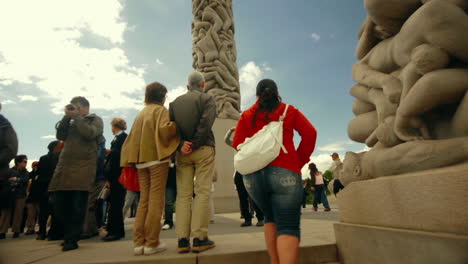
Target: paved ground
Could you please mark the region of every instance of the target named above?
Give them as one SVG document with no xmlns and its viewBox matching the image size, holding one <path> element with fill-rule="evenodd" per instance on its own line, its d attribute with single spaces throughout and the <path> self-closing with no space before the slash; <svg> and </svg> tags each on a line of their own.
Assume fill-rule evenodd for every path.
<svg viewBox="0 0 468 264">
<path fill-rule="evenodd" d="M 61 252 L 60 241 L 51 242 L 45 241 L 36 241 L 34 236 L 22 236 L 17 239 L 11 239 L 11 232 L 6 239 L 0 241 L 0 264 L 17 264 L 36 263 L 40 264 L 51 263 L 101 263 L 146 262 L 152 260 L 170 259 L 174 261 L 169 263 L 196 263 L 187 261 L 196 256 L 192 253 L 181 255 L 176 253 L 176 242 L 174 230 L 161 231 L 161 239 L 169 246 L 166 251 L 156 255 L 145 257 L 136 257 L 132 255 L 132 233 L 133 219 L 126 219 L 126 226 L 127 235 L 124 240 L 104 243 L 97 237 L 79 242 L 80 248 L 69 252 Z M 239 213 L 217 215 L 215 224 L 210 224 L 210 236 L 217 244 L 217 248 L 201 253 L 205 256 L 228 254 L 250 251 L 265 250 L 262 228 L 254 226 L 242 228 L 238 226 L 243 222 L 239 217 Z M 332 224 L 338 220 L 338 211 L 334 209 L 330 212 L 324 212 L 322 207 L 318 212 L 312 211 L 310 207 L 303 211 L 301 228 L 302 230 L 301 247 L 308 246 L 335 244 L 335 239 Z M 336 209 L 332 200 L 332 207 Z"/>
</svg>

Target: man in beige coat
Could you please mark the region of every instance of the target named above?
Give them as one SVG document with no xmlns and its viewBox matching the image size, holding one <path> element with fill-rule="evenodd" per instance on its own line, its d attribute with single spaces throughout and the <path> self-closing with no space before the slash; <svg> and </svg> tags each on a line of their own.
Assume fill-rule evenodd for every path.
<svg viewBox="0 0 468 264">
<path fill-rule="evenodd" d="M 103 132 L 103 124 L 102 119 L 94 114 L 89 114 L 89 103 L 87 99 L 83 97 L 75 97 L 71 100 L 71 104 L 66 106 L 65 111 L 65 115 L 60 122 L 56 125 L 57 132 L 56 136 L 58 140 L 64 141 L 64 147 L 61 152 L 57 166 L 49 186 L 49 191 L 54 193 L 53 197 L 54 201 L 54 211 L 56 212 L 58 220 L 64 227 L 64 236 L 63 251 L 73 250 L 78 248 L 77 240 L 79 240 L 87 207 L 88 193 L 95 179 L 96 174 L 97 156 L 97 147 L 102 136 Z"/>
</svg>

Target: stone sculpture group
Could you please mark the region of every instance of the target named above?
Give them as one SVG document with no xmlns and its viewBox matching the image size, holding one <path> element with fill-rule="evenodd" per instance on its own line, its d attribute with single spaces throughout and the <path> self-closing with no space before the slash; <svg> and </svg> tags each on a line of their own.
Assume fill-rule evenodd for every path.
<svg viewBox="0 0 468 264">
<path fill-rule="evenodd" d="M 218 118 L 239 120 L 240 114 L 240 100 L 239 75 L 236 63 L 237 53 L 234 36 L 234 29 L 232 5 L 232 0 L 192 0 L 192 10 L 194 18 L 192 25 L 193 47 L 193 68 L 203 73 L 206 80 L 205 92 L 214 96 L 216 100 L 217 108 Z"/>
<path fill-rule="evenodd" d="M 354 98 L 353 111 L 356 117 L 348 125 L 348 135 L 354 141 L 364 143 L 372 149 L 359 153 L 348 152 L 345 157 L 343 167 L 338 176 L 344 185 L 357 181 L 453 165 L 468 161 L 468 0 L 364 0 L 368 15 L 359 32 L 359 41 L 356 54 L 359 61 L 353 66 L 352 75 L 357 84 L 349 91 Z"/>
</svg>

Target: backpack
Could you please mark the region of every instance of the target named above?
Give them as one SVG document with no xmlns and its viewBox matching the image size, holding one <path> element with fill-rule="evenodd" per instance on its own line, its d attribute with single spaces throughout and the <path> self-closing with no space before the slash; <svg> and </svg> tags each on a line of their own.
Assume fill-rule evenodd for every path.
<svg viewBox="0 0 468 264">
<path fill-rule="evenodd" d="M 269 165 L 273 160 L 277 158 L 280 153 L 281 149 L 287 154 L 288 153 L 283 144 L 283 121 L 286 115 L 289 105 L 286 105 L 283 115 L 280 116 L 279 121 L 273 121 L 266 125 L 259 131 L 251 137 L 245 139 L 245 141 L 237 147 L 238 151 L 234 157 L 234 167 L 240 174 L 244 175 L 252 173 L 262 169 Z"/>
</svg>

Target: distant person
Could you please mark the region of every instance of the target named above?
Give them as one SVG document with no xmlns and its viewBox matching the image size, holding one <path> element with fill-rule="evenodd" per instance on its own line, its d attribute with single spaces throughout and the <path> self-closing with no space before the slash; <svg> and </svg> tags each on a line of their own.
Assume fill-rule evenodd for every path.
<svg viewBox="0 0 468 264">
<path fill-rule="evenodd" d="M 37 174 L 38 180 L 37 178 L 39 201 L 39 217 L 38 221 L 39 225 L 39 229 L 36 240 L 45 240 L 47 233 L 47 222 L 50 215 L 51 217 L 51 228 L 49 232 L 51 240 L 55 240 L 55 239 L 63 236 L 63 227 L 58 227 L 59 224 L 56 215 L 52 213 L 53 209 L 52 198 L 48 191 L 48 187 L 58 162 L 60 152 L 63 147 L 63 142 L 55 140 L 49 143 L 47 147 L 49 152 L 45 155 L 40 157 L 38 167 Z"/>
<path fill-rule="evenodd" d="M 106 161 L 106 168 L 105 172 L 106 180 L 106 185 L 110 190 L 110 195 L 109 199 L 111 206 L 108 213 L 107 230 L 107 235 L 102 240 L 107 242 L 119 240 L 125 236 L 123 211 L 122 213 L 124 204 L 126 191 L 124 187 L 120 184 L 119 179 L 123 168 L 120 165 L 122 147 L 127 137 L 127 133 L 124 131 L 128 128 L 125 120 L 121 118 L 113 118 L 111 122 L 111 130 L 115 137 L 111 143 L 111 147 L 108 153 Z"/>
<path fill-rule="evenodd" d="M 39 207 L 40 195 L 38 187 L 38 172 L 37 170 L 39 162 L 38 161 L 34 161 L 31 166 L 32 170 L 29 174 L 29 181 L 28 186 L 26 203 L 27 211 L 27 215 L 26 226 L 27 230 L 24 235 L 31 235 L 36 234 L 35 229 L 38 217 L 39 211 Z"/>
<path fill-rule="evenodd" d="M 315 191 L 314 192 L 313 209 L 316 212 L 318 208 L 318 204 L 322 203 L 325 208 L 324 212 L 325 211 L 331 211 L 326 194 L 326 186 L 324 178 L 321 172 L 319 171 L 314 163 L 310 163 L 309 166 L 311 181 L 311 190 Z"/>
<path fill-rule="evenodd" d="M 105 179 L 104 172 L 105 162 L 107 154 L 105 146 L 106 141 L 104 136 L 101 136 L 98 141 L 97 158 L 96 162 L 96 166 L 95 179 L 91 186 L 90 190 L 88 193 L 88 199 L 84 222 L 82 231 L 80 235 L 80 240 L 88 239 L 99 235 L 97 216 L 99 211 L 98 204 L 98 199 L 101 192 L 105 186 Z"/>
<path fill-rule="evenodd" d="M 96 178 L 97 152 L 98 148 L 103 132 L 103 123 L 101 118 L 94 114 L 90 114 L 90 104 L 86 98 L 79 96 L 72 99 L 69 105 L 65 106 L 65 114 L 61 121 L 56 125 L 57 134 L 56 132 L 57 139 L 64 141 L 64 146 L 49 186 L 49 191 L 54 192 L 54 212 L 57 214 L 58 220 L 64 228 L 64 241 L 62 249 L 64 251 L 73 250 L 78 248 L 78 242 L 85 218 L 87 208 L 88 194 Z"/>
<path fill-rule="evenodd" d="M 241 216 L 245 221 L 239 226 L 244 227 L 252 226 L 252 220 L 253 216 L 250 209 L 250 205 L 252 204 L 257 218 L 257 222 L 256 226 L 260 227 L 264 225 L 264 216 L 262 211 L 258 207 L 253 200 L 249 198 L 249 195 L 244 185 L 243 178 L 241 174 L 236 171 L 234 174 L 234 182 L 238 196 Z M 236 129 L 237 128 L 233 127 L 225 134 L 225 143 L 230 146 L 232 146 L 232 140 L 231 138 Z"/>
<path fill-rule="evenodd" d="M 215 247 L 215 243 L 208 238 L 208 229 L 210 213 L 209 201 L 210 193 L 215 167 L 215 141 L 212 129 L 216 116 L 216 106 L 215 99 L 210 95 L 203 92 L 205 81 L 203 75 L 199 72 L 193 71 L 188 78 L 187 93 L 178 97 L 170 105 L 171 120 L 175 121 L 181 138 L 181 143 L 178 150 L 176 163 L 177 169 L 176 175 L 177 179 L 176 218 L 176 232 L 178 240 L 178 253 L 188 253 L 191 249 L 195 254 Z M 193 245 L 190 247 L 190 238 L 193 234 Z"/>
<path fill-rule="evenodd" d="M 288 153 L 280 152 L 279 156 L 266 167 L 254 173 L 243 175 L 244 184 L 249 194 L 265 215 L 265 224 L 264 228 L 266 244 L 270 258 L 271 263 L 297 263 L 299 251 L 301 205 L 303 192 L 302 187 L 301 168 L 307 163 L 315 147 L 317 132 L 307 118 L 296 108 L 289 105 L 283 124 L 283 144 Z M 268 78 L 259 82 L 256 88 L 257 100 L 253 106 L 243 112 L 238 122 L 233 142 L 233 148 L 237 148 L 246 138 L 251 137 L 271 121 L 278 121 L 285 111 L 287 106 L 281 100 L 276 83 Z M 301 141 L 296 151 L 293 139 L 296 130 L 301 137 Z"/>
<path fill-rule="evenodd" d="M 176 175 L 176 168 L 175 164 L 171 161 L 168 178 L 166 185 L 165 202 L 165 219 L 162 228 L 162 230 L 168 230 L 173 228 L 174 224 L 173 217 L 175 201 L 176 201 L 177 190 Z"/>
<path fill-rule="evenodd" d="M 166 245 L 160 239 L 162 211 L 164 210 L 165 194 L 165 190 L 171 157 L 176 150 L 179 143 L 175 123 L 169 120 L 169 112 L 164 106 L 166 98 L 167 90 L 165 86 L 157 82 L 147 85 L 145 93 L 145 102 L 146 106 L 142 109 L 135 119 L 131 130 L 122 148 L 121 165 L 123 167 L 135 166 L 138 170 L 139 183 L 141 195 L 137 211 L 134 227 L 134 255 L 151 255 L 162 251 L 166 249 Z"/>
<path fill-rule="evenodd" d="M 302 204 L 302 208 L 305 209 L 306 209 L 307 202 L 307 198 L 309 193 L 309 188 L 308 186 L 309 182 L 308 180 L 304 180 L 302 181 L 303 185 L 303 191 Z"/>
<path fill-rule="evenodd" d="M 339 176 L 339 172 L 343 165 L 338 154 L 339 153 L 334 153 L 331 155 L 332 161 L 332 163 L 329 169 L 327 170 L 331 172 L 334 179 L 333 184 L 333 193 L 336 195 L 340 190 L 344 189 L 344 187 L 338 177 Z"/>
<path fill-rule="evenodd" d="M 11 216 L 13 216 L 12 223 L 13 238 L 18 238 L 21 232 L 21 227 L 25 205 L 26 197 L 26 191 L 29 178 L 29 173 L 26 168 L 28 159 L 26 155 L 19 155 L 15 157 L 14 162 L 15 163 L 14 167 L 10 169 L 8 178 L 9 184 L 9 188 L 11 188 L 13 197 L 14 205 L 14 211 L 12 207 L 2 209 L 0 219 L 0 239 L 4 239 L 10 225 Z"/>
<path fill-rule="evenodd" d="M 10 182 L 8 181 L 9 175 L 9 164 L 12 159 L 17 155 L 18 147 L 18 142 L 16 133 L 11 124 L 4 116 L 0 114 L 0 209 L 7 208 L 11 208 L 14 200 L 14 196 L 9 194 L 11 194 Z M 5 235 L 0 234 L 0 239 Z M 2 106 L 0 102 L 0 112 L 2 108 Z"/>
</svg>

